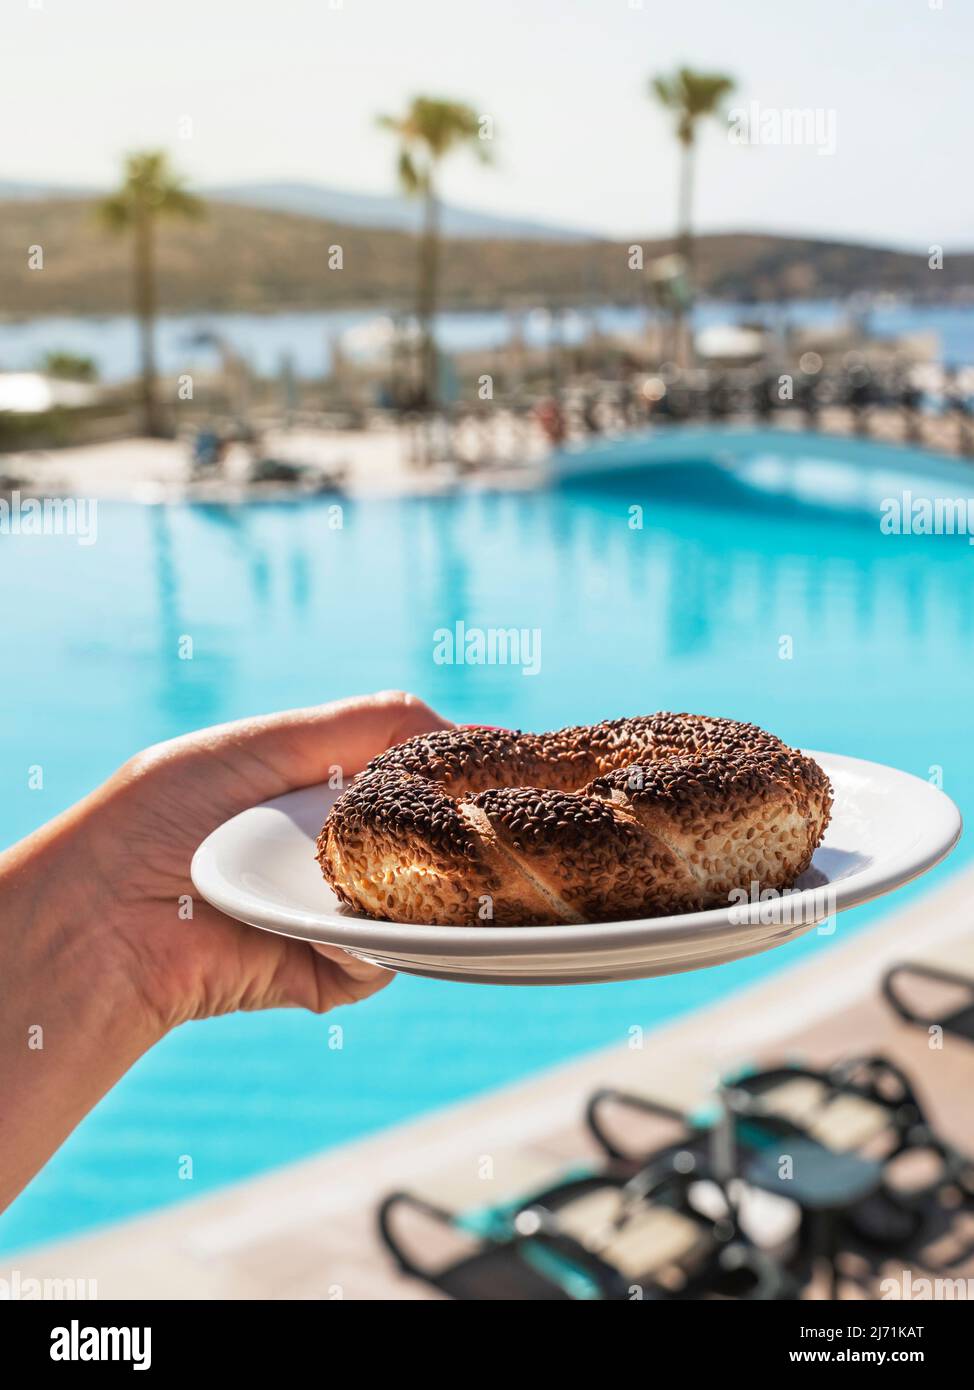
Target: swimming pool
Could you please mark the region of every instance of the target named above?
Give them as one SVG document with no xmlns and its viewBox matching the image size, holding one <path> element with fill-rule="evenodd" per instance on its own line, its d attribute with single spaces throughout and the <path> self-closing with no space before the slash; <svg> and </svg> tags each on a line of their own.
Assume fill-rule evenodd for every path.
<svg viewBox="0 0 974 1390">
<path fill-rule="evenodd" d="M 238 507 L 102 505 L 96 545 L 81 546 L 71 537 L 0 536 L 0 583 L 7 625 L 0 732 L 0 843 L 8 843 L 54 814 L 143 745 L 216 720 L 392 685 L 413 689 L 456 719 L 537 728 L 664 708 L 718 713 L 758 721 L 794 743 L 886 761 L 925 777 L 942 768 L 943 786 L 967 815 L 974 813 L 974 586 L 974 550 L 966 536 L 883 535 L 875 508 L 876 491 L 898 486 L 898 468 L 919 493 L 927 466 L 939 495 L 974 495 L 962 466 L 875 448 L 861 464 L 800 438 L 737 435 L 733 452 L 701 440 L 681 458 L 595 477 L 583 475 L 542 492 L 345 503 L 341 530 L 329 524 L 331 500 Z M 448 985 L 404 977 L 366 1007 L 343 1011 L 344 1049 L 331 1050 L 325 1020 L 288 1012 L 228 1018 L 184 1027 L 144 1059 L 77 1132 L 0 1222 L 0 1246 L 8 1250 L 186 1198 L 625 1037 L 632 1024 L 654 1025 L 831 944 L 814 934 L 782 950 L 710 971 L 630 984 L 530 990 Z M 436 663 L 434 633 L 457 623 L 540 632 L 541 670 Z M 884 909 L 873 906 L 840 917 L 836 940 Z M 27 768 L 44 766 L 44 790 L 28 791 Z M 181 1181 L 179 1159 L 193 1155 L 194 1180 Z M 180 637 L 193 637 L 193 660 L 179 660 Z M 953 867 L 971 852 L 962 840 Z"/>
</svg>

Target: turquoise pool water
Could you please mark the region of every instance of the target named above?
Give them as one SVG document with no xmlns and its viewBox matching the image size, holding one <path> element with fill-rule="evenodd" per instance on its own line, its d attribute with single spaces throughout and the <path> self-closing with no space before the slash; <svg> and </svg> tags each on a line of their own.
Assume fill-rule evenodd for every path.
<svg viewBox="0 0 974 1390">
<path fill-rule="evenodd" d="M 704 439 L 679 462 L 585 478 L 539 493 L 346 503 L 342 530 L 328 527 L 328 501 L 238 508 L 101 506 L 97 544 L 84 548 L 70 538 L 0 536 L 0 583 L 7 625 L 0 725 L 0 842 L 7 844 L 64 807 L 144 744 L 218 720 L 390 685 L 414 689 L 456 719 L 540 728 L 662 708 L 708 711 L 759 721 L 792 742 L 886 761 L 925 777 L 942 767 L 943 785 L 968 815 L 974 813 L 974 586 L 974 551 L 966 536 L 884 536 L 879 528 L 875 497 L 907 480 L 938 495 L 974 496 L 974 472 L 893 451 L 872 451 L 857 464 L 802 439 L 738 436 L 733 456 Z M 343 1011 L 344 1051 L 327 1048 L 328 1021 L 285 1011 L 186 1026 L 138 1064 L 0 1221 L 0 1247 L 14 1248 L 183 1199 L 625 1037 L 632 1024 L 657 1024 L 832 944 L 814 935 L 779 951 L 715 970 L 631 984 L 520 991 L 401 979 L 367 1007 Z M 433 631 L 462 619 L 468 626 L 540 629 L 542 669 L 435 665 Z M 874 905 L 839 918 L 837 940 L 882 910 Z M 45 768 L 44 791 L 27 790 L 27 767 Z M 182 634 L 194 637 L 194 660 L 176 659 Z M 193 1155 L 195 1178 L 179 1180 L 179 1155 Z M 782 637 L 791 637 L 793 656 L 781 660 Z M 632 528 L 633 506 L 642 507 L 643 529 Z M 963 840 L 952 865 L 970 854 Z"/>
</svg>

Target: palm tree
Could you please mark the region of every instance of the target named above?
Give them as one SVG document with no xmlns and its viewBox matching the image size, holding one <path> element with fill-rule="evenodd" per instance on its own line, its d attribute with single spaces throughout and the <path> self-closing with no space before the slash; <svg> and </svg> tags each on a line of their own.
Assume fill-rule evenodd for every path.
<svg viewBox="0 0 974 1390">
<path fill-rule="evenodd" d="M 692 218 L 694 157 L 697 125 L 705 117 L 721 115 L 723 102 L 735 89 L 735 80 L 728 75 L 716 73 L 698 73 L 684 66 L 671 75 L 658 75 L 650 81 L 650 94 L 676 116 L 676 135 L 681 148 L 678 201 L 677 247 L 684 263 L 688 298 L 692 298 L 694 275 L 694 247 L 692 233 Z M 683 338 L 683 309 L 678 307 L 675 316 L 675 336 L 681 353 Z"/>
<path fill-rule="evenodd" d="M 183 181 L 173 170 L 164 151 L 134 152 L 125 158 L 123 181 L 117 191 L 100 202 L 96 211 L 106 228 L 116 232 L 130 232 L 133 238 L 134 306 L 139 323 L 141 390 L 144 432 L 157 437 L 163 432 L 157 395 L 154 326 L 157 308 L 155 241 L 156 220 L 160 217 L 198 218 L 204 214 L 204 203 L 186 190 Z"/>
<path fill-rule="evenodd" d="M 434 324 L 438 295 L 439 265 L 439 211 L 437 191 L 437 177 L 440 160 L 454 149 L 467 148 L 483 162 L 489 162 L 490 152 L 481 132 L 481 123 L 474 109 L 466 104 L 427 97 L 415 97 L 401 116 L 380 116 L 379 126 L 393 133 L 399 140 L 398 175 L 401 187 L 407 196 L 422 197 L 424 205 L 423 225 L 420 243 L 417 297 L 417 314 L 421 336 L 421 372 L 424 404 L 430 409 L 436 405 L 437 375 Z"/>
</svg>

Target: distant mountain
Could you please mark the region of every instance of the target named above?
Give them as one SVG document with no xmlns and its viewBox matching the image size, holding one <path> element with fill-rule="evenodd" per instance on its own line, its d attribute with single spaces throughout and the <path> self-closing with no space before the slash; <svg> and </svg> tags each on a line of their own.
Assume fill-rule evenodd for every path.
<svg viewBox="0 0 974 1390">
<path fill-rule="evenodd" d="M 90 187 L 54 185 L 14 180 L 0 180 L 0 201 L 26 201 L 97 196 L 99 190 Z"/>
<path fill-rule="evenodd" d="M 165 311 L 253 311 L 374 306 L 410 310 L 415 296 L 416 244 L 403 230 L 338 222 L 323 217 L 244 206 L 213 199 L 201 222 L 160 222 L 157 242 L 160 303 Z M 843 298 L 858 292 L 888 292 L 916 299 L 974 302 L 974 254 L 952 254 L 934 276 L 924 255 L 819 239 L 737 233 L 699 236 L 695 249 L 700 291 L 716 298 L 751 301 L 814 297 Z M 100 227 L 91 198 L 31 199 L 20 196 L 0 204 L 0 314 L 123 313 L 130 309 L 130 245 Z M 634 303 L 649 295 L 648 273 L 633 272 L 627 242 L 485 236 L 445 237 L 441 253 L 442 303 L 455 308 L 559 306 L 598 302 Z M 672 238 L 641 240 L 646 265 L 675 249 Z M 31 270 L 24 249 L 37 243 L 45 248 L 43 274 Z M 342 246 L 343 267 L 331 268 L 329 247 Z"/>
<path fill-rule="evenodd" d="M 206 187 L 199 190 L 204 198 L 243 207 L 294 214 L 352 226 L 412 232 L 419 231 L 421 216 L 420 202 L 398 195 L 383 195 L 352 192 L 311 183 L 270 181 Z M 441 229 L 448 237 L 494 237 L 519 240 L 582 241 L 594 239 L 592 232 L 495 214 L 444 203 L 441 207 Z M 0 181 L 0 203 L 100 196 L 104 190 L 19 181 Z"/>
<path fill-rule="evenodd" d="M 293 213 L 348 225 L 416 232 L 420 228 L 421 206 L 417 200 L 398 195 L 355 193 L 312 183 L 294 182 L 258 182 L 254 183 L 205 188 L 201 191 L 207 198 L 241 206 Z M 440 211 L 441 228 L 446 237 L 494 237 L 554 241 L 581 241 L 594 239 L 591 232 L 508 217 L 444 203 Z"/>
</svg>

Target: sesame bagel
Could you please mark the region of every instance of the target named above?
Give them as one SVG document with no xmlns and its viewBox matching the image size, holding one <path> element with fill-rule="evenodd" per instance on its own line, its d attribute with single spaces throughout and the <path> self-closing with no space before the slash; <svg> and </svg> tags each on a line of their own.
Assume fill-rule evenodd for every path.
<svg viewBox="0 0 974 1390">
<path fill-rule="evenodd" d="M 591 922 L 683 912 L 725 904 L 734 890 L 785 889 L 807 868 L 828 823 L 832 801 L 829 781 L 816 763 L 754 725 L 693 715 L 662 713 L 539 734 L 466 727 L 414 738 L 377 757 L 337 800 L 317 841 L 321 870 L 342 902 L 356 910 L 403 923 L 521 925 Z"/>
</svg>

